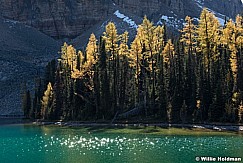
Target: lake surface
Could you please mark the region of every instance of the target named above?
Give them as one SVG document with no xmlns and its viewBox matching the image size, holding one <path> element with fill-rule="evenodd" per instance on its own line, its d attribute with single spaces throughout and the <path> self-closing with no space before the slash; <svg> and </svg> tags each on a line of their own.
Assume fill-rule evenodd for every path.
<svg viewBox="0 0 243 163">
<path fill-rule="evenodd" d="M 101 133 L 85 133 L 80 129 L 63 128 L 53 127 L 42 127 L 27 125 L 4 125 L 0 127 L 0 162 L 3 163 L 58 163 L 127 163 L 172 163 L 181 162 L 186 163 L 195 162 L 195 156 L 230 157 L 243 157 L 243 139 L 242 135 L 233 134 L 211 135 L 204 133 L 200 135 L 178 136 L 168 134 L 160 135 L 136 134 L 115 134 L 99 132 Z"/>
</svg>

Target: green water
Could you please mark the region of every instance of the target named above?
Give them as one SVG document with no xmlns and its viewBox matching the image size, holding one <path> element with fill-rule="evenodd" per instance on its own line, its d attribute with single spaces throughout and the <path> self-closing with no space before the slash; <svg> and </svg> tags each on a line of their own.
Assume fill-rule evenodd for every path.
<svg viewBox="0 0 243 163">
<path fill-rule="evenodd" d="M 214 136 L 205 134 L 193 136 L 175 136 L 166 134 L 164 135 L 128 134 L 94 133 L 88 134 L 79 129 L 75 129 L 47 127 L 16 125 L 8 126 L 0 126 L 0 163 L 39 163 L 119 163 L 169 163 L 184 162 L 186 163 L 195 162 L 195 156 L 220 156 L 243 157 L 243 138 L 241 135 L 233 134 L 217 135 Z"/>
</svg>

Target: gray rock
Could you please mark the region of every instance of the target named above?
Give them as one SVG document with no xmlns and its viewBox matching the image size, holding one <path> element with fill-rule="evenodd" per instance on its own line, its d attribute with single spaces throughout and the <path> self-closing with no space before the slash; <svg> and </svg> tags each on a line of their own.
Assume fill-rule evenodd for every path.
<svg viewBox="0 0 243 163">
<path fill-rule="evenodd" d="M 87 30 L 102 22 L 105 22 L 115 11 L 119 9 L 128 15 L 132 14 L 142 18 L 146 15 L 156 23 L 161 16 L 161 15 L 176 16 L 180 19 L 185 17 L 187 15 L 194 17 L 198 17 L 203 7 L 207 7 L 217 12 L 232 18 L 243 10 L 241 0 L 168 0 L 94 0 L 71 1 L 63 0 L 54 1 L 40 0 L 17 0 L 0 0 L 0 14 L 6 18 L 13 20 L 17 20 L 33 27 L 34 27 L 50 36 L 57 38 L 73 38 L 83 34 Z"/>
<path fill-rule="evenodd" d="M 44 67 L 48 61 L 56 57 L 59 49 L 59 43 L 55 40 L 33 28 L 22 24 L 18 22 L 4 19 L 0 19 L 0 84 L 0 115 L 13 114 L 20 115 L 22 114 L 21 105 L 21 97 L 20 93 L 21 87 L 25 81 L 27 83 L 29 88 L 33 90 L 34 81 L 35 77 L 43 72 Z"/>
</svg>

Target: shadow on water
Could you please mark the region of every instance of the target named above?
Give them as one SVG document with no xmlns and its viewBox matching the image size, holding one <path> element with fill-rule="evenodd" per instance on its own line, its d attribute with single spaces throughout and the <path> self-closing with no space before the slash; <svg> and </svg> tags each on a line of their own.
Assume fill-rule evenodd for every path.
<svg viewBox="0 0 243 163">
<path fill-rule="evenodd" d="M 86 127 L 82 127 L 82 128 L 82 130 L 87 132 L 90 133 L 121 133 L 130 134 L 128 133 L 135 134 L 158 134 L 169 129 L 169 127 L 159 127 L 153 126 L 155 127 L 139 126 L 105 126 L 84 126 Z M 75 128 L 77 129 L 81 129 L 81 128 Z"/>
<path fill-rule="evenodd" d="M 125 127 L 120 126 L 114 127 L 108 126 L 106 127 L 102 126 L 104 127 L 96 126 L 86 126 L 88 127 L 83 127 L 89 132 L 93 132 L 98 133 L 105 132 L 111 130 L 118 130 L 125 129 Z"/>
<path fill-rule="evenodd" d="M 20 124 L 29 123 L 30 121 L 26 119 L 20 118 L 0 118 L 0 125 L 5 125 L 16 124 Z"/>
<path fill-rule="evenodd" d="M 243 137 L 223 132 L 219 135 L 220 132 L 213 132 L 191 131 L 195 129 L 172 128 L 156 126 L 84 126 L 80 127 L 60 126 L 49 125 L 45 126 L 29 125 L 7 125 L 0 128 L 0 139 L 1 149 L 0 158 L 6 162 L 16 162 L 20 163 L 33 162 L 37 161 L 41 163 L 50 162 L 58 162 L 62 163 L 71 162 L 83 162 L 106 163 L 118 162 L 116 163 L 131 162 L 137 163 L 144 162 L 144 163 L 151 162 L 157 163 L 164 162 L 181 162 L 183 163 L 194 162 L 196 156 L 223 156 L 242 157 L 243 147 Z"/>
</svg>

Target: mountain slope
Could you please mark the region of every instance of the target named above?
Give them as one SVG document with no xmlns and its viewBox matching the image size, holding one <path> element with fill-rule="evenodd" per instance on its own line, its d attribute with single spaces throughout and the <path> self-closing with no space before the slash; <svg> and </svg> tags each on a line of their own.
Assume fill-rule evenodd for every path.
<svg viewBox="0 0 243 163">
<path fill-rule="evenodd" d="M 171 30 L 176 31 L 183 28 L 184 20 L 187 15 L 191 16 L 194 20 L 198 21 L 201 12 L 203 8 L 208 8 L 218 19 L 221 25 L 224 25 L 225 18 L 235 18 L 235 16 L 243 10 L 242 4 L 240 0 L 232 0 L 234 1 L 226 0 L 225 1 L 219 0 L 212 1 L 208 0 L 199 0 L 171 1 L 170 3 L 166 1 L 125 1 L 114 0 L 111 8 L 109 9 L 113 12 L 102 21 L 96 24 L 91 28 L 86 31 L 76 38 L 70 42 L 78 48 L 83 48 L 87 43 L 89 37 L 92 32 L 97 36 L 100 36 L 105 31 L 105 27 L 110 20 L 115 23 L 119 34 L 128 31 L 131 39 L 135 36 L 137 27 L 141 23 L 144 16 L 145 15 L 157 25 L 162 25 L 165 23 Z"/>
<path fill-rule="evenodd" d="M 185 16 L 189 15 L 197 20 L 203 7 L 206 7 L 218 17 L 222 24 L 225 16 L 233 19 L 235 15 L 243 11 L 241 0 L 150 0 L 152 1 L 144 0 L 103 0 L 91 1 L 85 0 L 79 1 L 61 0 L 57 1 L 47 0 L 0 0 L 0 14 L 5 18 L 0 18 L 0 110 L 0 114 L 21 114 L 21 107 L 20 88 L 22 83 L 26 81 L 29 87 L 33 87 L 33 82 L 34 78 L 50 59 L 55 58 L 60 46 L 59 42 L 52 38 L 65 38 L 72 39 L 70 42 L 78 48 L 83 48 L 86 44 L 91 33 L 93 32 L 98 36 L 105 32 L 105 27 L 109 21 L 113 21 L 116 25 L 119 33 L 129 30 L 131 40 L 135 34 L 137 26 L 141 23 L 144 16 L 145 15 L 156 24 L 161 24 L 166 23 L 168 27 L 177 30 L 183 26 Z"/>
<path fill-rule="evenodd" d="M 20 91 L 21 85 L 26 81 L 29 87 L 33 87 L 34 78 L 43 68 L 50 59 L 54 58 L 58 50 L 59 46 L 58 42 L 35 29 L 24 25 L 15 21 L 0 19 L 0 84 L 0 115 L 11 114 L 22 114 L 21 107 L 21 100 Z"/>
<path fill-rule="evenodd" d="M 98 0 L 94 1 L 86 0 L 79 1 L 61 0 L 56 1 L 48 0 L 0 0 L 0 14 L 4 17 L 13 20 L 17 20 L 33 27 L 34 27 L 50 36 L 57 38 L 74 38 L 84 33 L 89 29 L 100 23 L 104 22 L 118 10 L 128 16 L 135 15 L 141 18 L 145 15 L 156 23 L 163 16 L 173 17 L 175 22 L 177 22 L 189 15 L 193 17 L 198 17 L 202 7 L 207 7 L 218 13 L 225 15 L 232 18 L 243 10 L 241 0 L 168 0 L 103 0 Z"/>
</svg>

